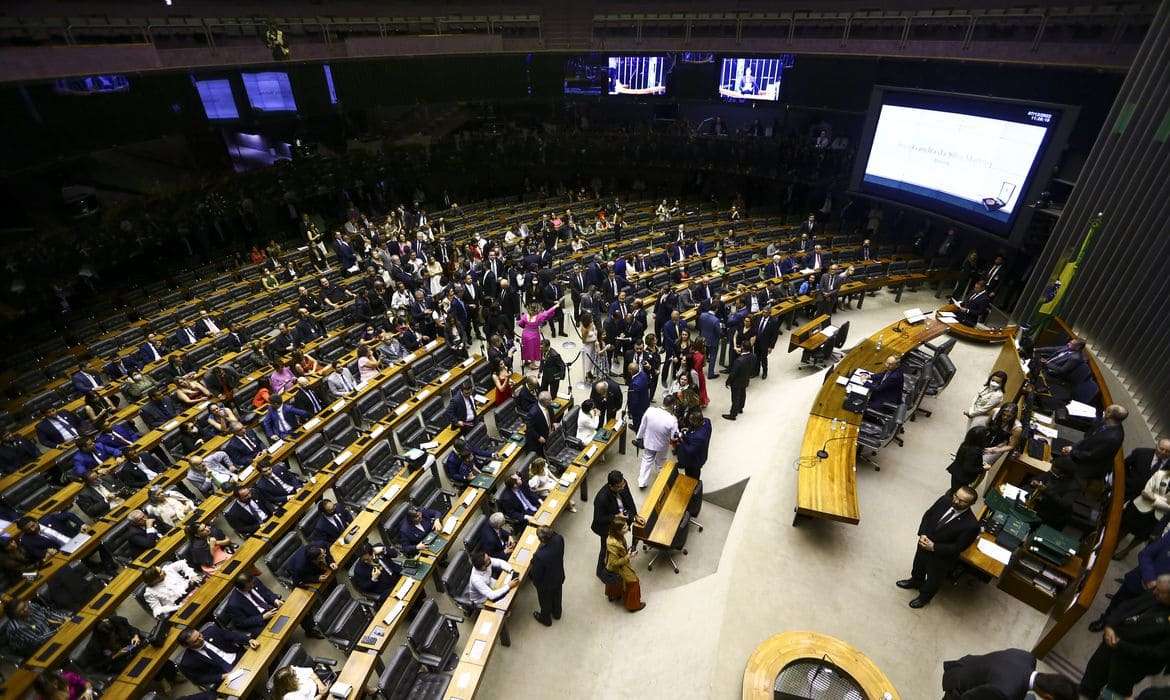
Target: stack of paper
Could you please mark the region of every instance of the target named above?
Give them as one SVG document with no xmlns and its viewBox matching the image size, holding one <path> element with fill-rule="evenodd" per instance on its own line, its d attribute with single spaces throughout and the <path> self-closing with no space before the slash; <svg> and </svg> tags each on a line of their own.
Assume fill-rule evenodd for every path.
<svg viewBox="0 0 1170 700">
<path fill-rule="evenodd" d="M 918 323 L 924 321 L 925 317 L 920 308 L 912 308 L 904 312 L 905 319 L 911 323 Z"/>
<path fill-rule="evenodd" d="M 846 386 L 847 392 L 857 394 L 863 396 L 867 396 L 869 392 L 868 388 L 860 384 L 851 383 Z"/>
<path fill-rule="evenodd" d="M 1071 400 L 1066 407 L 1070 416 L 1082 418 L 1095 419 L 1097 416 L 1097 410 L 1092 406 L 1075 400 Z"/>
<path fill-rule="evenodd" d="M 829 325 L 822 329 L 822 333 L 827 337 L 833 337 L 838 330 L 837 326 Z"/>
</svg>

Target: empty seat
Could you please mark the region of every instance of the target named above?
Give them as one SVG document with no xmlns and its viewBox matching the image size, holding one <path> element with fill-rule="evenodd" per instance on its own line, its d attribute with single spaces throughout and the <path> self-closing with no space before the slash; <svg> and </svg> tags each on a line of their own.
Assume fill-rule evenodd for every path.
<svg viewBox="0 0 1170 700">
<path fill-rule="evenodd" d="M 412 397 L 413 391 L 406 376 L 400 373 L 396 375 L 388 382 L 381 387 L 381 392 L 387 405 L 388 410 L 392 410 L 408 400 Z"/>
<path fill-rule="evenodd" d="M 326 441 L 325 437 L 319 433 L 315 433 L 299 441 L 294 451 L 302 471 L 308 474 L 313 474 L 329 463 L 335 454 Z"/>
<path fill-rule="evenodd" d="M 428 433 L 432 436 L 437 435 L 450 424 L 446 416 L 446 403 L 441 396 L 434 396 L 423 404 L 418 410 L 418 414 L 421 420 L 426 427 Z"/>
<path fill-rule="evenodd" d="M 391 658 L 384 671 L 379 677 L 377 685 L 377 693 L 384 700 L 436 700 L 443 697 L 451 680 L 451 674 L 428 672 L 425 666 L 416 661 L 406 646 L 400 646 Z"/>
<path fill-rule="evenodd" d="M 426 440 L 426 435 L 425 428 L 416 417 L 411 416 L 406 423 L 394 430 L 395 437 L 401 450 L 406 450 L 417 447 Z"/>
<path fill-rule="evenodd" d="M 330 445 L 339 449 L 344 449 L 353 443 L 358 438 L 358 431 L 349 414 L 341 413 L 328 421 L 320 431 Z"/>
<path fill-rule="evenodd" d="M 417 506 L 437 511 L 441 513 L 448 511 L 449 505 L 445 495 L 441 490 L 441 485 L 438 479 L 429 471 L 421 474 L 417 477 L 408 494 L 408 499 Z"/>
<path fill-rule="evenodd" d="M 336 586 L 313 616 L 315 627 L 324 634 L 328 640 L 344 653 L 351 651 L 359 638 L 373 618 L 373 608 L 355 599 L 346 586 Z"/>
<path fill-rule="evenodd" d="M 401 467 L 393 448 L 387 440 L 383 439 L 367 450 L 364 459 L 365 469 L 371 481 L 379 485 L 387 483 L 391 479 L 400 471 Z"/>
<path fill-rule="evenodd" d="M 54 493 L 58 485 L 38 474 L 34 474 L 21 480 L 14 486 L 5 491 L 2 495 L 4 501 L 16 511 L 23 513 L 40 503 Z"/>
<path fill-rule="evenodd" d="M 353 406 L 354 418 L 365 426 L 369 426 L 385 418 L 390 412 L 391 408 L 386 404 L 384 396 L 380 392 L 370 391 L 357 400 Z"/>
<path fill-rule="evenodd" d="M 377 485 L 369 479 L 360 465 L 354 465 L 345 472 L 335 483 L 333 489 L 338 500 L 352 509 L 357 510 L 362 509 L 372 496 Z"/>
<path fill-rule="evenodd" d="M 501 435 L 505 435 L 513 433 L 519 429 L 523 421 L 517 410 L 514 399 L 510 399 L 492 411 L 493 416 L 497 430 Z"/>
<path fill-rule="evenodd" d="M 407 640 L 419 662 L 428 667 L 438 670 L 446 670 L 455 658 L 459 632 L 454 619 L 441 613 L 436 602 L 429 598 L 422 606 L 408 629 Z"/>
</svg>

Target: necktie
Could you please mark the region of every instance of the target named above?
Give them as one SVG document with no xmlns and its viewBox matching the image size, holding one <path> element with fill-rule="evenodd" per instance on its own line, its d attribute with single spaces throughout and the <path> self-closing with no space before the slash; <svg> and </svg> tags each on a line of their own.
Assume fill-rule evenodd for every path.
<svg viewBox="0 0 1170 700">
<path fill-rule="evenodd" d="M 344 529 L 344 524 L 342 520 L 338 514 L 334 513 L 327 518 L 335 525 L 339 532 Z"/>
<path fill-rule="evenodd" d="M 187 339 L 187 344 L 191 344 L 195 342 L 195 338 L 193 332 L 189 329 L 184 329 Z"/>
<path fill-rule="evenodd" d="M 268 606 L 265 600 L 253 589 L 244 594 L 256 608 L 260 612 L 264 612 L 268 610 Z"/>
<path fill-rule="evenodd" d="M 66 440 L 71 440 L 77 438 L 77 433 L 68 422 L 58 416 L 55 416 L 52 421 L 53 424 Z"/>
<path fill-rule="evenodd" d="M 941 528 L 952 520 L 958 513 L 952 508 L 948 508 L 938 523 L 937 528 Z"/>
<path fill-rule="evenodd" d="M 254 445 L 246 435 L 242 435 L 244 436 L 240 436 L 240 439 L 245 446 L 249 450 L 254 450 Z"/>
<path fill-rule="evenodd" d="M 306 394 L 312 406 L 315 413 L 320 411 L 320 405 L 314 393 L 310 390 L 306 389 Z"/>
<path fill-rule="evenodd" d="M 514 491 L 523 508 L 527 511 L 535 511 L 536 509 L 534 505 L 528 500 L 521 489 L 514 489 Z"/>
<path fill-rule="evenodd" d="M 251 500 L 245 505 L 258 521 L 263 521 L 266 519 L 266 515 L 254 500 Z"/>
</svg>

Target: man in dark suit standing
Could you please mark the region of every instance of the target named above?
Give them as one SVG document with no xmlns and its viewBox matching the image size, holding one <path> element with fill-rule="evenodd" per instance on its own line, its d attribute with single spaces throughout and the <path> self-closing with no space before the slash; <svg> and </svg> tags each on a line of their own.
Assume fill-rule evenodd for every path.
<svg viewBox="0 0 1170 700">
<path fill-rule="evenodd" d="M 1030 690 L 1052 700 L 1076 700 L 1077 686 L 1073 681 L 1061 675 L 1036 672 L 1036 657 L 1031 653 L 1021 649 L 1010 648 L 981 655 L 966 655 L 959 659 L 943 661 L 944 673 L 942 683 L 945 700 L 974 700 L 981 699 L 1024 700 Z"/>
<path fill-rule="evenodd" d="M 721 415 L 724 419 L 735 421 L 739 413 L 743 412 L 746 401 L 746 394 L 750 379 L 756 368 L 757 359 L 751 348 L 751 342 L 744 344 L 739 355 L 734 360 L 729 370 L 725 383 L 731 390 L 731 404 L 730 413 Z"/>
<path fill-rule="evenodd" d="M 600 422 L 603 426 L 616 417 L 622 406 L 622 399 L 619 385 L 613 380 L 608 377 L 595 383 L 589 397 L 600 412 Z"/>
<path fill-rule="evenodd" d="M 533 612 L 534 618 L 543 626 L 551 626 L 552 620 L 561 618 L 562 587 L 565 579 L 563 563 L 564 549 L 564 541 L 562 536 L 554 530 L 546 526 L 542 526 L 537 529 L 537 534 L 540 544 L 533 555 L 529 573 L 537 592 L 540 609 Z"/>
<path fill-rule="evenodd" d="M 637 510 L 628 484 L 619 470 L 611 470 L 607 477 L 607 486 L 599 490 L 594 499 L 594 509 L 591 530 L 600 537 L 600 548 L 596 570 L 596 576 L 608 585 L 621 581 L 619 576 L 608 571 L 605 566 L 606 550 L 606 541 L 610 524 L 617 516 L 633 523 L 637 518 Z"/>
<path fill-rule="evenodd" d="M 1062 446 L 1056 460 L 1065 462 L 1066 467 L 1075 473 L 1078 479 L 1092 481 L 1104 479 L 1111 471 L 1114 459 L 1124 440 L 1124 431 L 1122 423 L 1128 416 L 1128 410 L 1116 403 L 1105 408 L 1101 417 L 1077 444 Z"/>
<path fill-rule="evenodd" d="M 1135 684 L 1148 676 L 1161 672 L 1166 663 L 1166 650 L 1170 641 L 1170 624 L 1166 623 L 1170 615 L 1170 574 L 1163 574 L 1157 578 L 1152 589 L 1124 603 L 1106 617 L 1102 640 L 1087 664 L 1078 689 L 1085 698 L 1097 698 L 1106 686 L 1118 696 L 1129 697 Z"/>
<path fill-rule="evenodd" d="M 1138 565 L 1126 573 L 1119 588 L 1114 592 L 1108 605 L 1099 618 L 1089 624 L 1088 629 L 1092 632 L 1099 632 L 1103 630 L 1110 615 L 1123 604 L 1140 596 L 1153 587 L 1160 576 L 1170 573 L 1170 533 L 1165 533 L 1158 539 L 1144 547 L 1139 553 Z"/>
<path fill-rule="evenodd" d="M 650 405 L 650 388 L 652 380 L 649 374 L 642 367 L 632 362 L 626 366 L 626 373 L 630 377 L 627 390 L 627 405 L 632 427 L 636 430 L 640 425 L 643 416 Z"/>
<path fill-rule="evenodd" d="M 473 428 L 478 421 L 475 403 L 472 396 L 474 387 L 471 381 L 464 381 L 457 390 L 452 393 L 446 411 L 446 417 L 452 428 L 464 432 Z"/>
<path fill-rule="evenodd" d="M 537 403 L 530 407 L 525 417 L 525 441 L 524 450 L 543 457 L 545 444 L 553 429 L 553 419 L 551 410 L 552 398 L 550 393 L 546 391 L 539 392 Z"/>
<path fill-rule="evenodd" d="M 777 318 L 773 318 L 765 309 L 759 316 L 754 328 L 755 344 L 755 352 L 760 370 L 760 378 L 763 380 L 767 379 L 768 371 L 768 360 L 770 352 L 775 348 L 780 332 L 781 321 Z"/>
<path fill-rule="evenodd" d="M 1170 468 L 1170 438 L 1160 438 L 1154 448 L 1137 448 L 1131 451 L 1125 460 L 1125 481 L 1126 501 L 1132 500 L 1143 490 L 1145 485 L 1154 472 Z"/>
<path fill-rule="evenodd" d="M 555 306 L 557 310 L 549 320 L 550 334 L 554 331 L 556 336 L 567 336 L 564 329 L 565 317 L 564 311 L 560 303 L 563 296 L 563 291 L 561 287 L 554 279 L 550 278 L 541 288 L 542 303 L 546 309 Z"/>
<path fill-rule="evenodd" d="M 937 500 L 925 513 L 918 529 L 917 547 L 910 578 L 896 581 L 897 587 L 912 590 L 916 589 L 920 592 L 908 605 L 915 609 L 925 607 L 939 590 L 942 580 L 954 565 L 963 551 L 975 541 L 979 533 L 979 522 L 969 509 L 977 500 L 977 493 L 969 486 L 963 486 Z"/>
</svg>

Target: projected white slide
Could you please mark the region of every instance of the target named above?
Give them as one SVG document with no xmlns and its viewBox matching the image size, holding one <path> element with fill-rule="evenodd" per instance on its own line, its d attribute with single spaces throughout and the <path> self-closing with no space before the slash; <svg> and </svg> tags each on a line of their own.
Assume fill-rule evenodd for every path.
<svg viewBox="0 0 1170 700">
<path fill-rule="evenodd" d="M 882 106 L 865 172 L 865 181 L 918 193 L 971 209 L 977 208 L 992 218 L 1007 220 L 1015 208 L 1047 130 L 1046 126 L 1020 123 L 985 117 L 888 104 Z"/>
</svg>

